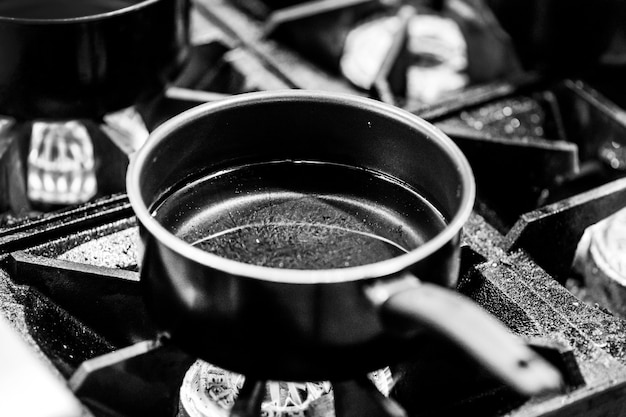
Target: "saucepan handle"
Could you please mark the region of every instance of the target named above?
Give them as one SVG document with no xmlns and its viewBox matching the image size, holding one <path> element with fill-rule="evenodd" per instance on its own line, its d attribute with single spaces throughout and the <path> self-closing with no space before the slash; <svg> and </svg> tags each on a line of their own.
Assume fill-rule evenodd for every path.
<svg viewBox="0 0 626 417">
<path fill-rule="evenodd" d="M 491 372 L 509 386 L 522 394 L 531 396 L 562 389 L 563 383 L 561 375 L 558 370 L 536 353 L 519 338 L 513 334 L 497 319 L 471 300 L 456 292 L 437 285 L 421 281 L 412 275 L 406 274 L 396 279 L 379 281 L 365 288 L 366 295 L 375 305 L 389 330 L 409 331 L 413 329 L 426 327 L 442 335 L 458 345 Z"/>
</svg>

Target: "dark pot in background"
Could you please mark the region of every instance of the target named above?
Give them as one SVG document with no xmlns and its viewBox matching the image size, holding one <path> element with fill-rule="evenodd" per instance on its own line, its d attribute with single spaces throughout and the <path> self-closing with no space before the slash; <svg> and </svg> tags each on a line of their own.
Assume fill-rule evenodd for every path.
<svg viewBox="0 0 626 417">
<path fill-rule="evenodd" d="M 486 0 L 503 27 L 510 35 L 524 66 L 529 69 L 537 69 L 552 72 L 571 74 L 578 74 L 597 64 L 601 55 L 607 51 L 620 26 L 624 21 L 624 3 L 619 0 L 534 0 L 530 1 L 500 0 Z"/>
<path fill-rule="evenodd" d="M 22 119 L 96 117 L 132 105 L 143 96 L 155 92 L 164 85 L 169 75 L 183 63 L 188 47 L 188 0 L 119 0 L 106 2 L 102 0 L 83 0 L 77 3 L 66 0 L 5 0 L 0 3 L 0 114 Z"/>
</svg>

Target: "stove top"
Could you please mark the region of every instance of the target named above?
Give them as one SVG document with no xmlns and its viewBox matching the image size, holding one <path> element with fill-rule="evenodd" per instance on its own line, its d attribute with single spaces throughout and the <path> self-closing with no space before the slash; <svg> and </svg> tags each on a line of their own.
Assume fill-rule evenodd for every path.
<svg viewBox="0 0 626 417">
<path fill-rule="evenodd" d="M 567 388 L 561 393 L 525 399 L 498 382 L 458 351 L 434 336 L 425 337 L 417 362 L 400 363 L 353 381 L 333 381 L 332 390 L 322 383 L 294 385 L 277 384 L 265 389 L 265 381 L 247 381 L 204 364 L 169 343 L 167 336 L 159 333 L 144 309 L 139 283 L 136 221 L 122 188 L 101 194 L 91 202 L 44 214 L 29 210 L 29 216 L 4 214 L 0 228 L 0 337 L 6 341 L 0 348 L 0 410 L 12 415 L 168 416 L 226 415 L 223 407 L 203 409 L 180 386 L 211 393 L 228 404 L 233 394 L 248 401 L 230 403 L 231 415 L 256 415 L 264 403 L 263 415 L 297 415 L 292 401 L 307 403 L 307 415 L 368 416 L 445 416 L 449 415 L 520 416 L 618 416 L 626 406 L 626 324 L 611 296 L 599 297 L 605 287 L 591 288 L 585 271 L 600 268 L 581 242 L 588 227 L 618 212 L 626 203 L 625 159 L 622 153 L 626 121 L 620 97 L 607 80 L 594 75 L 588 78 L 548 77 L 524 73 L 509 80 L 466 85 L 431 102 L 408 100 L 398 68 L 406 69 L 407 22 L 415 14 L 391 2 L 363 1 L 312 1 L 299 6 L 272 10 L 265 2 L 199 0 L 194 3 L 193 26 L 194 49 L 188 66 L 162 95 L 137 107 L 149 131 L 171 116 L 198 104 L 249 91 L 291 88 L 321 89 L 373 97 L 400 106 L 430 121 L 450 136 L 466 154 L 477 177 L 478 200 L 463 233 L 462 268 L 458 290 L 488 310 L 563 372 Z M 397 18 L 394 32 L 367 88 L 357 87 L 336 72 L 339 58 L 328 39 L 340 39 L 358 21 L 376 16 L 382 12 Z M 24 158 L 19 142 L 7 140 L 0 145 L 0 201 L 31 210 L 19 185 L 25 183 L 15 168 Z M 621 283 L 608 272 L 603 275 L 609 294 L 620 294 Z M 300 27 L 307 37 L 293 36 L 293 27 Z M 202 368 L 204 375 L 190 372 Z"/>
</svg>

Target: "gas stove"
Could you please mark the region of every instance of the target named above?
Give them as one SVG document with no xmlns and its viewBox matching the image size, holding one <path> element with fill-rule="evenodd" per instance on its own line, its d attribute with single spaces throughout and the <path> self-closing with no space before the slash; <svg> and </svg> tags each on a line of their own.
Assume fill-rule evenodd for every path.
<svg viewBox="0 0 626 417">
<path fill-rule="evenodd" d="M 626 408 L 626 324 L 612 295 L 621 289 L 607 272 L 608 289 L 591 288 L 585 272 L 599 267 L 581 242 L 588 228 L 626 207 L 626 158 L 623 153 L 626 119 L 620 96 L 598 75 L 580 78 L 552 77 L 523 73 L 511 79 L 464 86 L 433 101 L 408 99 L 406 80 L 398 75 L 407 41 L 407 23 L 414 13 L 391 2 L 364 1 L 308 2 L 298 7 L 269 9 L 260 1 L 197 0 L 193 7 L 194 46 L 188 66 L 163 94 L 137 108 L 149 131 L 171 116 L 198 104 L 249 91 L 294 88 L 328 90 L 373 97 L 404 108 L 430 121 L 450 136 L 466 154 L 476 175 L 478 197 L 473 214 L 463 230 L 461 278 L 457 289 L 497 317 L 564 373 L 564 391 L 526 399 L 507 388 L 450 345 L 434 336 L 425 337 L 417 361 L 398 364 L 346 381 L 297 383 L 254 381 L 200 361 L 169 343 L 168 336 L 159 332 L 144 309 L 139 279 L 137 222 L 122 188 L 84 204 L 44 214 L 30 211 L 28 216 L 4 215 L 0 233 L 0 369 L 0 409 L 12 415 L 53 416 L 189 416 L 230 415 L 416 416 L 480 415 L 487 416 L 620 416 Z M 354 22 L 382 10 L 397 18 L 397 27 L 366 89 L 337 74 L 339 56 L 327 41 L 343 35 Z M 27 206 L 19 171 L 25 152 L 15 140 L 0 146 L 1 173 L 3 210 Z M 124 152 L 107 153 L 122 171 L 128 161 Z M 311 36 L 292 37 L 294 24 Z"/>
</svg>

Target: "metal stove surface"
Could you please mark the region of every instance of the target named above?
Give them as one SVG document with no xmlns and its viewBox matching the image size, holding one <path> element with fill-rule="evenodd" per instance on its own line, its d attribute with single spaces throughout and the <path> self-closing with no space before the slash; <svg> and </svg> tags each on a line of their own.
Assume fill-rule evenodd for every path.
<svg viewBox="0 0 626 417">
<path fill-rule="evenodd" d="M 398 365 L 391 369 L 395 382 L 389 397 L 411 416 L 474 415 L 553 416 L 620 416 L 626 408 L 626 321 L 601 306 L 587 302 L 570 284 L 577 281 L 571 267 L 583 230 L 626 205 L 626 181 L 620 169 L 613 169 L 597 156 L 605 143 L 619 142 L 626 132 L 624 111 L 581 80 L 528 77 L 466 89 L 447 101 L 410 110 L 436 124 L 461 146 L 477 174 L 478 200 L 463 236 L 463 269 L 458 289 L 503 321 L 564 372 L 567 391 L 538 398 L 521 398 L 491 378 L 453 349 L 434 337 L 418 355 L 426 360 Z M 193 360 L 175 349 L 159 355 L 159 335 L 143 308 L 137 270 L 136 223 L 124 193 L 107 196 L 82 206 L 26 219 L 6 218 L 0 230 L 0 311 L 20 340 L 26 342 L 35 362 L 44 366 L 31 375 L 52 375 L 52 383 L 72 405 L 58 400 L 31 412 L 27 406 L 16 412 L 53 416 L 55 412 L 102 416 L 176 414 L 180 370 Z M 190 70 L 182 87 L 173 87 L 146 109 L 149 128 L 193 105 L 239 92 L 279 88 L 313 88 L 375 96 L 396 101 L 383 82 L 371 91 L 361 91 L 265 33 L 283 22 L 280 14 L 261 20 L 221 0 L 196 1 L 199 46 L 196 50 L 198 61 L 209 60 L 217 70 L 201 76 Z M 335 404 L 337 416 L 383 415 L 349 384 L 336 386 L 342 394 Z M 204 76 L 215 80 L 207 91 L 195 87 Z M 115 364 L 121 358 L 136 368 L 134 372 Z M 164 364 L 162 373 L 147 372 L 155 363 Z M 31 380 L 15 387 L 39 387 Z M 150 352 L 157 352 L 150 363 Z"/>
</svg>

